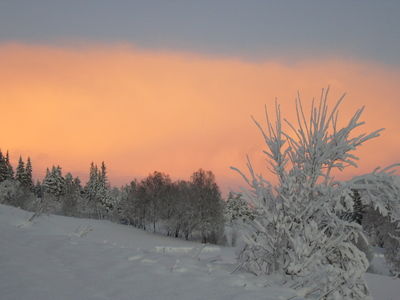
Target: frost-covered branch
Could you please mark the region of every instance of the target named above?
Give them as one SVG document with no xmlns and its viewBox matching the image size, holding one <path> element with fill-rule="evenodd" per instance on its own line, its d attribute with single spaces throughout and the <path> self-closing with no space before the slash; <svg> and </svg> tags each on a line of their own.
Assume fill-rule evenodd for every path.
<svg viewBox="0 0 400 300">
<path fill-rule="evenodd" d="M 328 104 L 328 89 L 322 91 L 319 103 L 312 102 L 310 114 L 306 115 L 299 94 L 296 100 L 296 123 L 282 118 L 279 104 L 275 101 L 275 121 L 273 122 L 265 108 L 266 128 L 253 118 L 255 124 L 262 134 L 266 147 L 264 152 L 272 168 L 272 173 L 279 178 L 278 183 L 275 187 L 261 175 L 257 175 L 248 157 L 247 161 L 248 175 L 236 168 L 231 168 L 240 174 L 249 187 L 242 195 L 257 212 L 253 220 L 244 224 L 245 232 L 243 238 L 246 244 L 240 255 L 241 266 L 257 275 L 277 273 L 285 277 L 289 276 L 297 282 L 299 287 L 305 287 L 319 294 L 320 299 L 364 299 L 368 292 L 362 277 L 368 266 L 368 261 L 365 255 L 356 245 L 358 238 L 362 236 L 360 225 L 343 218 L 345 212 L 353 210 L 354 200 L 351 195 L 354 188 L 364 189 L 371 199 L 378 197 L 377 191 L 386 193 L 391 200 L 397 191 L 387 187 L 376 178 L 386 177 L 387 171 L 356 179 L 350 183 L 335 182 L 331 173 L 333 169 L 343 170 L 349 166 L 357 166 L 358 157 L 354 154 L 355 150 L 366 142 L 378 136 L 382 129 L 354 136 L 354 130 L 363 125 L 361 118 L 364 108 L 357 110 L 344 127 L 338 128 L 339 110 L 344 94 L 330 110 Z M 374 189 L 364 187 L 371 186 L 373 181 Z"/>
</svg>

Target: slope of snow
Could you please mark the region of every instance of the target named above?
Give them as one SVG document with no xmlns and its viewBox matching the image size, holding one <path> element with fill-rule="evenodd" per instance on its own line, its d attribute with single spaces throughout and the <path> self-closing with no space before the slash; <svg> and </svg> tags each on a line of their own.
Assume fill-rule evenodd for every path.
<svg viewBox="0 0 400 300">
<path fill-rule="evenodd" d="M 275 299 L 286 299 L 294 295 L 294 291 L 274 286 L 264 288 L 265 281 L 243 273 L 230 273 L 236 268 L 233 249 L 195 243 L 152 234 L 134 228 L 105 221 L 71 218 L 61 216 L 43 215 L 30 222 L 26 222 L 32 214 L 12 207 L 0 205 L 0 299 L 97 299 Z"/>
<path fill-rule="evenodd" d="M 142 299 L 248 299 L 281 300 L 290 298 L 296 295 L 293 290 L 276 286 L 266 279 L 239 272 L 231 272 L 236 269 L 234 249 L 200 244 L 148 233 L 134 228 L 105 221 L 43 215 L 28 223 L 32 213 L 8 206 L 0 205 L 0 300 L 21 299 Z M 375 299 L 383 300 L 398 299 L 400 280 L 374 274 L 367 274 L 367 278 Z M 303 299 L 299 296 L 292 299 Z"/>
</svg>

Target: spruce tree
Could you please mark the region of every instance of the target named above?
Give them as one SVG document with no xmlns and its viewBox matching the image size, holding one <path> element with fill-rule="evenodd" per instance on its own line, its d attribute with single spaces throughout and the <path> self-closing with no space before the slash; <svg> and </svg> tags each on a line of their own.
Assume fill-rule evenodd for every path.
<svg viewBox="0 0 400 300">
<path fill-rule="evenodd" d="M 25 165 L 23 161 L 21 155 L 19 158 L 18 166 L 17 166 L 15 179 L 21 183 L 23 185 L 25 181 L 26 177 L 25 169 Z"/>
<path fill-rule="evenodd" d="M 14 179 L 14 171 L 12 166 L 10 162 L 9 153 L 7 150 L 6 157 L 7 174 L 7 179 Z"/>
<path fill-rule="evenodd" d="M 89 179 L 84 189 L 85 195 L 88 201 L 91 202 L 95 201 L 97 195 L 98 183 L 98 170 L 97 165 L 95 165 L 92 161 L 90 168 Z"/>
<path fill-rule="evenodd" d="M 92 161 L 90 168 L 89 179 L 84 189 L 84 192 L 90 206 L 95 209 L 98 217 L 100 218 L 104 217 L 105 213 L 113 209 L 113 204 L 111 200 L 110 191 L 110 187 L 108 181 L 105 163 L 103 161 L 100 170 Z"/>
<path fill-rule="evenodd" d="M 43 182 L 43 187 L 45 192 L 54 195 L 58 201 L 63 194 L 64 196 L 65 190 L 65 180 L 62 175 L 61 166 L 56 166 L 58 167 L 53 166 L 51 171 L 50 172 L 48 168 L 46 171 L 46 176 Z"/>
<path fill-rule="evenodd" d="M 103 160 L 101 167 L 100 173 L 99 176 L 100 180 L 104 186 L 108 185 L 107 173 L 106 168 L 104 161 Z"/>
<path fill-rule="evenodd" d="M 353 207 L 353 220 L 357 223 L 361 225 L 362 225 L 363 215 L 364 211 L 362 202 L 360 194 L 358 190 L 355 189 L 354 188 L 352 197 L 354 202 Z"/>
<path fill-rule="evenodd" d="M 43 189 L 40 181 L 38 179 L 33 189 L 33 191 L 36 196 L 36 197 L 41 198 L 43 197 Z"/>
<path fill-rule="evenodd" d="M 26 166 L 25 171 L 25 186 L 28 188 L 33 189 L 34 183 L 33 185 L 32 174 L 32 166 L 31 162 L 30 157 L 28 157 Z"/>
<path fill-rule="evenodd" d="M 78 201 L 80 195 L 80 191 L 79 178 L 78 180 L 74 179 L 71 173 L 67 173 L 65 177 L 65 193 L 63 197 L 62 210 L 63 214 L 68 216 L 72 216 L 76 215 L 77 211 L 77 207 Z"/>
<path fill-rule="evenodd" d="M 8 170 L 6 162 L 6 158 L 5 158 L 0 149 L 0 182 L 1 182 L 7 179 L 8 175 Z"/>
<path fill-rule="evenodd" d="M 107 211 L 111 211 L 113 208 L 113 204 L 111 200 L 112 200 L 110 196 L 110 188 L 107 176 L 106 166 L 103 160 L 101 167 L 101 169 L 98 176 L 99 180 L 98 187 L 98 193 L 99 199 L 102 205 Z"/>
</svg>

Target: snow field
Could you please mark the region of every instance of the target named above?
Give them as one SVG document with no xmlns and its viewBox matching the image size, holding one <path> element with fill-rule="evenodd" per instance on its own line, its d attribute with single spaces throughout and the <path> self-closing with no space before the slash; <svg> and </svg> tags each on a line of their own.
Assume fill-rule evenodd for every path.
<svg viewBox="0 0 400 300">
<path fill-rule="evenodd" d="M 274 284 L 273 278 L 262 278 L 238 271 L 233 272 L 236 268 L 235 249 L 195 243 L 149 233 L 127 226 L 104 221 L 72 218 L 60 216 L 42 215 L 28 222 L 32 213 L 0 204 L 0 300 L 33 299 L 48 300 L 53 299 L 138 299 L 142 300 L 151 299 L 262 299 L 267 300 L 302 299 L 300 293 Z M 376 274 L 367 274 L 367 279 L 373 295 L 377 300 L 390 300 L 399 299 L 400 289 L 400 280 Z"/>
</svg>

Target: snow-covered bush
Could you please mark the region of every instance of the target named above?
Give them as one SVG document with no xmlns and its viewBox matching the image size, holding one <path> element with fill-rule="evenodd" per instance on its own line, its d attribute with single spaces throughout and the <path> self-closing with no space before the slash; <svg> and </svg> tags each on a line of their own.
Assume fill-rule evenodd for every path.
<svg viewBox="0 0 400 300">
<path fill-rule="evenodd" d="M 8 179 L 3 181 L 0 183 L 0 202 L 1 204 L 5 204 L 12 205 L 18 207 L 24 207 L 25 203 L 25 196 L 21 187 L 21 184 L 17 181 L 12 179 Z"/>
<path fill-rule="evenodd" d="M 240 232 L 240 228 L 241 228 L 243 224 L 250 220 L 254 220 L 255 216 L 254 217 L 255 212 L 249 205 L 247 201 L 243 197 L 240 193 L 236 193 L 230 192 L 227 198 L 224 209 L 225 227 L 225 234 L 228 245 L 236 246 L 238 237 Z"/>
<path fill-rule="evenodd" d="M 317 295 L 318 299 L 365 299 L 368 294 L 368 289 L 362 276 L 368 267 L 368 261 L 364 253 L 355 246 L 360 237 L 364 239 L 361 226 L 343 216 L 354 209 L 354 200 L 351 185 L 345 182 L 336 182 L 331 174 L 334 169 L 343 170 L 348 166 L 357 166 L 353 151 L 368 140 L 379 136 L 380 129 L 371 133 L 353 136 L 353 131 L 364 123 L 359 121 L 363 108 L 358 110 L 343 128 L 338 128 L 338 109 L 343 96 L 329 112 L 327 100 L 328 90 L 323 90 L 319 104 L 312 106 L 310 116 L 306 117 L 299 96 L 296 102 L 297 126 L 281 118 L 280 107 L 276 103 L 276 120 L 274 125 L 270 120 L 266 109 L 266 130 L 254 120 L 263 135 L 267 148 L 264 152 L 268 157 L 272 171 L 277 177 L 278 183 L 274 186 L 261 175 L 256 174 L 248 157 L 249 177 L 237 169 L 249 186 L 243 195 L 257 211 L 256 219 L 247 223 L 244 239 L 246 244 L 239 258 L 243 268 L 258 275 L 277 273 L 282 275 L 285 279 L 290 278 L 295 281 L 295 287 L 304 289 L 305 297 Z"/>
<path fill-rule="evenodd" d="M 230 192 L 226 202 L 224 211 L 225 221 L 229 224 L 238 223 L 236 222 L 244 223 L 248 221 L 254 219 L 254 213 L 249 205 L 246 200 L 245 201 L 240 193 L 234 193 Z"/>
</svg>

